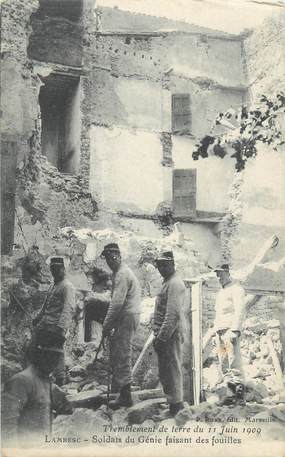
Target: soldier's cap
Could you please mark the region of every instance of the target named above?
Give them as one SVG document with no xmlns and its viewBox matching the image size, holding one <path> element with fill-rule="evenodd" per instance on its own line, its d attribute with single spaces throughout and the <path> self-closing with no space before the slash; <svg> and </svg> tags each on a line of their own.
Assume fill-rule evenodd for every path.
<svg viewBox="0 0 285 457">
<path fill-rule="evenodd" d="M 105 257 L 107 253 L 108 254 L 112 253 L 116 254 L 120 254 L 120 250 L 118 244 L 116 243 L 108 243 L 104 248 L 100 256 L 101 257 Z"/>
<path fill-rule="evenodd" d="M 173 253 L 172 251 L 161 251 L 156 258 L 156 262 L 163 261 L 169 261 L 174 262 L 174 258 Z"/>
<path fill-rule="evenodd" d="M 64 350 L 58 347 L 49 347 L 43 346 L 39 344 L 37 346 L 36 344 L 36 349 L 37 349 L 44 352 L 49 352 L 63 354 L 64 352 Z"/>
<path fill-rule="evenodd" d="M 228 264 L 224 263 L 226 264 L 221 264 L 217 265 L 214 269 L 213 267 L 214 272 L 222 271 L 229 272 L 230 268 L 229 269 L 229 264 Z"/>
<path fill-rule="evenodd" d="M 59 265 L 64 266 L 64 258 L 62 257 L 51 257 L 50 260 L 50 265 Z"/>
</svg>

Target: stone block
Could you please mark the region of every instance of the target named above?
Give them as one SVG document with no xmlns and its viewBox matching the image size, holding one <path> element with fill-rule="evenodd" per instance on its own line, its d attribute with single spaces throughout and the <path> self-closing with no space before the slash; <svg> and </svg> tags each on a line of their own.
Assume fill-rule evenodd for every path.
<svg viewBox="0 0 285 457">
<path fill-rule="evenodd" d="M 165 398 L 160 398 L 156 399 L 151 399 L 143 401 L 135 405 L 128 410 L 128 424 L 141 424 L 145 421 L 154 417 L 152 416 L 159 414 L 161 410 L 161 405 L 166 402 Z"/>
<path fill-rule="evenodd" d="M 93 411 L 89 409 L 81 408 L 75 410 L 72 415 L 68 416 L 59 416 L 54 420 L 53 425 L 53 431 L 55 435 L 60 436 L 78 436 L 79 432 L 82 439 L 86 438 L 88 439 L 97 431 L 101 433 L 104 425 L 110 423 L 110 418 L 106 411 L 104 406 L 96 411 Z"/>
<path fill-rule="evenodd" d="M 71 377 L 84 376 L 86 373 L 85 369 L 79 365 L 75 365 L 69 370 L 69 374 Z"/>
<path fill-rule="evenodd" d="M 94 390 L 86 391 L 78 393 L 77 394 L 70 397 L 69 399 L 72 404 L 73 408 L 99 408 L 101 405 L 106 403 L 106 399 L 101 390 L 97 389 Z M 112 400 L 116 397 L 113 393 L 110 397 Z"/>
<path fill-rule="evenodd" d="M 271 409 L 271 415 L 275 418 L 282 422 L 285 422 L 285 405 L 283 404 L 281 404 Z"/>
</svg>

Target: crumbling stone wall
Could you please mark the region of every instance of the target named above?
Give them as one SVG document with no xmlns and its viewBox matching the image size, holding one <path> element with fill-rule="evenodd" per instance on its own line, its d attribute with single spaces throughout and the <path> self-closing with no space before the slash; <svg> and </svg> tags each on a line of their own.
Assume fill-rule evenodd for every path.
<svg viewBox="0 0 285 457">
<path fill-rule="evenodd" d="M 82 26 L 74 22 L 62 17 L 52 17 L 46 16 L 42 18 L 37 15 L 33 15 L 31 22 L 31 26 L 33 31 L 30 37 L 28 52 L 30 58 L 41 61 L 57 63 L 64 65 L 75 66 L 81 66 L 82 52 L 82 41 L 81 37 L 82 33 Z"/>
<path fill-rule="evenodd" d="M 96 32 L 94 24 L 85 30 L 87 45 L 84 49 L 85 80 L 83 84 L 84 92 L 83 110 L 88 119 L 85 123 L 86 133 L 89 128 L 90 140 L 90 191 L 108 206 L 123 209 L 124 200 L 136 210 L 144 213 L 153 212 L 159 202 L 171 199 L 172 177 L 171 170 L 174 166 L 173 155 L 173 145 L 177 137 L 172 135 L 171 116 L 171 93 L 191 93 L 191 113 L 192 119 L 191 134 L 199 136 L 210 129 L 212 120 L 217 113 L 228 108 L 229 104 L 237 105 L 241 104 L 244 96 L 243 83 L 243 70 L 237 62 L 230 77 L 226 77 L 224 62 L 222 58 L 212 60 L 214 56 L 232 52 L 238 62 L 241 51 L 241 43 L 239 37 L 235 40 L 209 37 L 204 39 L 198 34 L 168 33 L 158 32 L 137 34 L 129 33 L 112 33 L 105 31 Z M 183 155 L 185 169 L 194 165 L 190 154 L 195 146 L 193 141 L 180 142 L 180 151 L 176 154 L 177 164 Z M 149 195 L 144 195 L 146 189 L 156 196 L 156 201 L 151 207 Z M 201 59 L 205 52 L 207 64 L 201 66 Z M 195 74 L 187 56 L 192 56 Z M 134 166 L 131 170 L 132 164 L 141 163 L 140 168 Z M 226 200 L 225 192 L 220 195 Z M 126 182 L 131 188 L 126 189 Z M 108 185 L 112 181 L 114 186 Z"/>
<path fill-rule="evenodd" d="M 1 333 L 2 337 L 1 344 L 1 360 L 2 384 L 12 375 L 25 366 L 25 351 L 30 340 L 32 327 L 32 319 L 35 314 L 41 307 L 45 298 L 50 276 L 43 257 L 37 249 L 31 248 L 22 257 L 15 256 L 2 256 L 1 261 Z"/>
<path fill-rule="evenodd" d="M 285 165 L 284 152 L 284 145 L 279 147 L 275 152 L 272 147 L 259 143 L 257 147 L 257 157 L 250 159 L 247 164 L 244 173 L 244 181 L 241 187 L 240 196 L 234 204 L 237 209 L 242 206 L 242 218 L 240 218 L 240 233 L 238 241 L 232 248 L 234 266 L 242 266 L 251 261 L 252 257 L 269 236 L 276 234 L 282 241 L 276 250 L 274 260 L 280 259 L 284 254 L 284 221 L 285 199 L 284 176 Z M 247 75 L 249 91 L 248 106 L 258 109 L 260 96 L 264 95 L 272 99 L 279 93 L 284 91 L 284 76 L 285 58 L 284 54 L 285 26 L 284 12 L 282 8 L 275 8 L 275 12 L 264 21 L 262 25 L 251 33 L 244 42 L 243 54 Z M 283 136 L 284 130 L 284 113 L 281 113 L 275 121 Z"/>
<path fill-rule="evenodd" d="M 53 251 L 56 245 L 60 243 L 60 236 L 58 240 L 58 232 L 59 228 L 71 225 L 78 228 L 84 226 L 88 226 L 92 220 L 96 219 L 97 209 L 97 205 L 89 193 L 85 191 L 82 185 L 80 176 L 63 175 L 42 156 L 39 162 L 41 174 L 40 179 L 27 187 L 24 183 L 21 183 L 21 197 L 16 208 L 17 214 L 15 241 L 20 245 L 25 244 L 29 245 L 36 244 L 46 255 L 50 255 Z"/>
<path fill-rule="evenodd" d="M 2 311 L 2 332 L 4 341 L 3 364 L 4 370 L 3 382 L 23 365 L 23 349 L 31 331 L 31 318 L 42 305 L 52 279 L 48 271 L 47 258 L 51 255 L 62 254 L 64 249 L 72 256 L 78 247 L 66 244 L 58 232 L 59 228 L 71 224 L 77 227 L 86 226 L 96 219 L 97 205 L 87 190 L 81 177 L 62 174 L 41 155 L 41 129 L 39 99 L 39 91 L 42 83 L 36 72 L 34 64 L 27 54 L 30 36 L 32 32 L 31 15 L 38 10 L 38 1 L 21 1 L 16 3 L 8 0 L 1 5 L 2 15 L 2 39 L 1 48 L 3 60 L 1 67 L 1 86 L 2 132 L 4 142 L 14 141 L 17 155 L 15 162 L 16 187 L 13 191 L 15 195 L 14 205 L 15 215 L 15 245 L 10 257 L 3 257 L 3 273 L 2 292 L 4 307 Z M 29 285 L 22 280 L 21 264 L 32 249 L 43 262 L 46 273 L 34 282 L 31 277 Z M 10 291 L 20 300 L 23 310 L 11 296 Z M 82 297 L 78 297 L 78 303 L 82 302 Z M 13 225 L 8 229 L 14 231 Z M 59 33 L 58 27 L 55 33 Z"/>
<path fill-rule="evenodd" d="M 182 77 L 186 77 L 199 87 L 205 78 L 215 83 L 208 95 L 208 103 L 216 106 L 217 114 L 221 108 L 219 104 L 224 95 L 220 93 L 218 98 L 215 91 L 222 89 L 222 85 L 240 88 L 243 81 L 243 73 L 238 64 L 231 74 L 231 78 L 226 80 L 224 62 L 213 57 L 218 53 L 231 52 L 239 62 L 241 41 L 213 40 L 209 39 L 206 44 L 201 41 L 199 36 L 161 33 L 137 34 L 126 34 L 90 31 L 88 36 L 94 45 L 84 51 L 89 57 L 89 61 L 85 60 L 86 69 L 91 72 L 90 76 L 94 89 L 90 93 L 93 109 L 93 122 L 102 125 L 124 125 L 150 128 L 146 123 L 147 119 L 143 118 L 136 126 L 134 117 L 128 117 L 128 102 L 123 93 L 119 93 L 119 85 L 127 77 L 130 85 L 132 80 L 136 80 L 138 85 L 140 81 L 150 81 L 155 88 L 155 83 L 159 83 L 156 92 L 158 98 L 161 88 L 161 81 L 165 71 L 173 71 Z M 167 132 L 171 127 L 169 120 L 171 107 L 168 103 L 164 106 L 160 99 L 159 103 L 168 115 L 168 119 L 164 120 Z M 186 60 L 186 53 L 194 58 L 198 52 L 195 74 L 191 73 L 191 63 Z M 206 51 L 209 60 L 206 67 L 202 68 L 200 64 L 201 55 Z M 199 115 L 199 104 L 195 103 L 190 107 L 194 116 Z M 178 83 L 173 82 L 171 88 L 174 93 Z M 156 124 L 162 121 L 155 119 L 153 129 L 157 129 Z M 177 52 L 179 46 L 182 54 Z M 143 109 L 148 110 L 147 103 Z M 221 85 L 216 89 L 215 84 Z M 228 94 L 224 93 L 226 99 Z"/>
<path fill-rule="evenodd" d="M 267 18 L 261 26 L 257 29 L 245 40 L 244 45 L 245 61 L 247 69 L 249 87 L 252 100 L 255 101 L 260 95 L 276 93 L 284 88 L 284 71 L 285 59 L 283 50 L 285 41 L 284 12 L 282 8 L 275 8 L 276 10 L 271 16 Z"/>
<path fill-rule="evenodd" d="M 37 96 L 39 88 L 39 81 L 36 75 L 33 74 L 32 69 L 27 59 L 27 48 L 29 36 L 32 31 L 29 25 L 30 16 L 35 11 L 38 6 L 38 0 L 32 0 L 28 4 L 24 1 L 15 2 L 8 0 L 1 4 L 1 52 L 2 56 L 1 69 L 1 108 L 2 112 L 1 127 L 3 137 L 7 137 L 16 141 L 19 143 L 18 159 L 19 164 L 30 150 L 29 139 L 36 128 L 35 123 L 37 119 L 39 111 L 37 101 Z"/>
</svg>

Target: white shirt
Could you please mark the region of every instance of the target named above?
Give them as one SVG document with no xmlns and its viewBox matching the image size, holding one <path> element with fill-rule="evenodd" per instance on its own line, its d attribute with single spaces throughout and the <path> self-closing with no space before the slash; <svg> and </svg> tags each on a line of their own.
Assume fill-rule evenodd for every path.
<svg viewBox="0 0 285 457">
<path fill-rule="evenodd" d="M 242 322 L 244 317 L 245 305 L 245 292 L 242 286 L 238 283 L 230 282 L 218 292 L 216 299 L 216 305 L 215 330 L 223 330 L 227 329 L 236 330 L 241 330 Z"/>
</svg>

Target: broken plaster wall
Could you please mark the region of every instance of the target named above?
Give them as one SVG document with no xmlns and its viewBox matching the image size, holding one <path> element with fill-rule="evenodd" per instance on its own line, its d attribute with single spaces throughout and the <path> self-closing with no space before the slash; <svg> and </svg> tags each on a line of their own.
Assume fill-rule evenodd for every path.
<svg viewBox="0 0 285 457">
<path fill-rule="evenodd" d="M 197 170 L 197 210 L 223 212 L 227 210 L 229 203 L 229 197 L 228 193 L 234 174 L 234 161 L 228 156 L 222 159 L 215 156 L 211 156 L 204 159 L 194 160 L 191 153 L 195 148 L 196 141 L 190 138 L 175 135 L 173 138 L 173 155 L 174 167 L 180 169 L 188 168 Z"/>
<path fill-rule="evenodd" d="M 33 15 L 31 23 L 33 31 L 31 35 L 28 50 L 29 57 L 35 60 L 77 67 L 81 66 L 82 62 L 82 28 L 80 23 L 77 23 L 63 17 L 58 17 L 42 16 L 40 7 L 36 14 Z"/>
<path fill-rule="evenodd" d="M 35 49 L 45 51 L 45 55 L 37 56 L 46 59 L 45 63 L 49 63 L 48 59 L 57 60 L 48 54 L 48 49 L 58 53 L 58 61 L 62 61 L 69 38 L 67 34 L 70 31 L 58 26 L 58 20 L 66 24 L 67 18 L 39 18 L 40 9 L 38 2 L 19 2 L 16 8 L 14 2 L 6 1 L 2 6 L 2 46 L 3 62 L 1 68 L 1 79 L 2 87 L 1 106 L 3 115 L 2 122 L 2 130 L 3 136 L 17 142 L 16 174 L 17 178 L 15 203 L 16 211 L 15 238 L 16 242 L 27 249 L 34 243 L 39 244 L 45 252 L 52 248 L 53 240 L 59 227 L 71 224 L 75 226 L 85 224 L 87 220 L 93 219 L 97 209 L 96 203 L 84 188 L 81 176 L 62 175 L 56 168 L 51 166 L 41 155 L 40 135 L 41 129 L 39 103 L 39 90 L 42 82 L 37 74 L 38 64 L 29 58 L 34 56 Z M 43 37 L 34 35 L 45 28 L 38 25 L 38 20 L 56 21 L 45 33 L 50 39 L 50 47 L 43 46 Z M 79 88 L 71 109 L 73 115 L 66 121 L 77 125 L 80 120 L 73 113 L 79 111 L 81 92 Z M 80 42 L 80 32 L 75 32 L 78 45 L 71 54 L 81 59 Z M 70 142 L 74 144 L 74 138 L 70 137 Z M 81 30 L 78 22 L 77 30 Z M 52 71 L 48 67 L 45 71 Z M 75 63 L 69 60 L 69 64 Z"/>
<path fill-rule="evenodd" d="M 116 127 L 111 128 L 93 126 L 90 132 L 91 144 L 90 189 L 93 196 L 98 196 L 105 205 L 119 210 L 138 211 L 153 213 L 160 201 L 164 200 L 162 183 L 163 179 L 163 168 L 161 164 L 162 154 L 159 135 L 144 131 L 138 131 Z"/>
<path fill-rule="evenodd" d="M 13 234 L 15 217 L 16 174 L 25 167 L 30 167 L 34 178 L 38 172 L 37 167 L 31 166 L 38 156 L 39 151 L 38 146 L 39 109 L 37 100 L 40 84 L 38 77 L 34 74 L 27 58 L 27 48 L 29 37 L 32 31 L 29 24 L 30 16 L 38 6 L 38 1 L 31 1 L 28 5 L 22 1 L 16 5 L 11 1 L 5 1 L 1 6 L 1 55 L 2 59 L 1 64 L 1 161 L 2 168 L 1 191 L 3 213 L 1 213 L 1 237 L 2 253 L 7 253 L 11 251 L 13 243 Z"/>
<path fill-rule="evenodd" d="M 198 138 L 209 131 L 214 118 L 219 112 L 241 104 L 244 94 L 243 87 L 244 77 L 241 56 L 241 38 L 236 38 L 207 36 L 196 34 L 151 32 L 145 33 L 109 32 L 101 26 L 97 34 L 90 25 L 89 32 L 89 46 L 84 50 L 85 56 L 84 60 L 88 82 L 86 96 L 89 106 L 89 122 L 93 124 L 90 130 L 90 191 L 113 209 L 122 208 L 125 204 L 122 195 L 127 195 L 127 204 L 141 213 L 154 211 L 158 202 L 172 199 L 172 184 L 173 152 L 172 144 L 167 150 L 167 158 L 163 139 L 162 148 L 157 139 L 169 134 L 171 140 L 171 93 L 190 93 L 192 122 L 191 134 Z M 122 137 L 129 135 L 132 139 L 132 149 L 130 159 L 122 150 L 125 146 L 118 135 L 117 152 L 114 162 L 114 128 L 122 129 Z M 192 167 L 192 153 L 194 145 L 185 141 L 182 145 L 185 169 Z M 132 192 L 126 192 L 126 181 L 131 185 L 129 176 L 139 183 L 143 181 L 145 188 Z M 126 180 L 124 173 L 119 173 L 114 177 L 114 170 L 124 170 L 127 174 L 132 162 L 136 160 L 140 165 L 140 171 L 129 173 Z M 147 200 L 147 191 L 152 191 L 156 197 L 151 208 Z M 96 127 L 104 138 L 103 142 L 96 141 Z M 223 200 L 217 207 L 226 207 L 226 196 L 221 193 Z M 229 75 L 226 70 L 230 58 L 233 72 Z M 207 210 L 209 204 L 204 205 L 205 195 L 200 198 L 204 206 L 197 209 Z M 115 179 L 114 190 L 109 183 Z M 98 175 L 103 176 L 103 180 L 99 184 Z M 146 190 L 145 200 L 141 195 Z M 180 151 L 176 154 L 178 163 Z M 104 10 L 99 19 L 104 18 Z M 156 191 L 160 184 L 161 190 Z"/>
<path fill-rule="evenodd" d="M 285 37 L 285 21 L 284 8 L 277 8 L 275 13 L 271 16 L 245 40 L 244 51 L 251 103 L 258 105 L 259 97 L 263 94 L 270 98 L 285 90 L 284 76 L 285 68 L 285 57 L 284 53 Z M 247 171 L 248 175 L 245 180 L 248 198 L 246 202 L 249 207 L 257 206 L 251 218 L 257 218 L 260 225 L 261 220 L 271 221 L 271 225 L 284 226 L 285 222 L 284 214 L 285 204 L 285 185 L 284 180 L 285 170 L 284 145 L 276 152 L 264 146 L 259 148 L 259 156 L 254 163 L 250 163 Z M 284 114 L 280 114 L 276 121 L 284 137 L 285 121 Z M 256 185 L 256 195 L 249 183 L 254 181 Z M 245 214 L 246 222 L 250 222 L 250 216 Z M 266 172 L 270 167 L 270 173 Z"/>
<path fill-rule="evenodd" d="M 20 269 L 21 262 L 32 249 L 42 258 L 44 266 L 48 271 L 47 259 L 51 255 L 60 254 L 65 250 L 71 256 L 81 248 L 64 242 L 59 232 L 59 228 L 68 225 L 78 227 L 91 225 L 97 216 L 97 205 L 84 185 L 82 177 L 62 174 L 41 155 L 41 125 L 39 101 L 39 93 L 42 82 L 38 76 L 39 66 L 27 53 L 30 37 L 33 31 L 31 25 L 31 17 L 38 9 L 38 1 L 20 2 L 5 1 L 1 6 L 2 17 L 1 44 L 2 59 L 1 74 L 2 146 L 13 143 L 13 157 L 9 155 L 10 149 L 2 150 L 2 170 L 13 173 L 15 180 L 11 193 L 13 197 L 11 212 L 15 213 L 15 218 L 6 229 L 11 232 L 15 231 L 14 236 L 15 249 L 10 245 L 8 250 L 10 255 L 1 259 L 3 268 L 1 285 L 3 301 L 1 324 L 5 350 L 3 357 L 4 374 L 3 381 L 20 369 L 23 359 L 23 346 L 31 331 L 31 319 L 26 315 L 25 311 L 33 315 L 42 304 L 51 280 L 51 276 L 37 278 L 38 283 L 28 286 L 23 284 Z M 21 310 L 9 296 L 9 288 L 16 288 L 16 294 L 26 311 Z M 76 112 L 81 94 L 77 94 L 72 110 Z M 6 189 L 2 189 L 2 194 L 6 198 Z M 47 64 L 46 72 L 50 71 Z"/>
<path fill-rule="evenodd" d="M 285 38 L 285 29 L 284 8 L 277 8 L 273 15 L 267 18 L 261 26 L 255 30 L 244 42 L 244 52 L 251 98 L 254 102 L 262 94 L 268 95 L 273 93 L 277 93 L 284 88 L 284 82 L 285 60 L 284 52 Z"/>
<path fill-rule="evenodd" d="M 275 250 L 274 261 L 284 256 L 285 196 L 285 168 L 284 145 L 279 147 L 277 151 L 263 144 L 258 144 L 258 154 L 256 158 L 248 161 L 244 177 L 244 183 L 242 187 L 241 200 L 243 208 L 242 220 L 239 239 L 235 244 L 233 252 L 234 263 L 238 266 L 244 265 L 249 262 L 265 240 L 274 234 L 278 235 L 282 242 Z M 284 53 L 285 37 L 285 23 L 284 8 L 276 8 L 275 13 L 268 17 L 260 27 L 253 31 L 244 42 L 244 47 L 243 51 L 249 88 L 249 105 L 258 107 L 260 95 L 264 95 L 271 99 L 279 93 L 284 90 L 285 57 Z M 284 137 L 285 126 L 284 113 L 278 117 L 277 122 Z"/>
<path fill-rule="evenodd" d="M 1 126 L 1 130 L 3 137 L 7 137 L 19 143 L 17 158 L 18 165 L 24 159 L 30 148 L 28 141 L 35 129 L 38 112 L 37 96 L 39 88 L 39 81 L 36 75 L 34 75 L 27 59 L 27 48 L 29 37 L 32 31 L 30 24 L 30 16 L 38 8 L 38 0 L 30 1 L 28 5 L 24 1 L 20 1 L 17 5 L 12 1 L 7 0 L 1 4 L 1 51 L 2 55 L 1 70 L 1 109 L 2 113 Z"/>
</svg>

